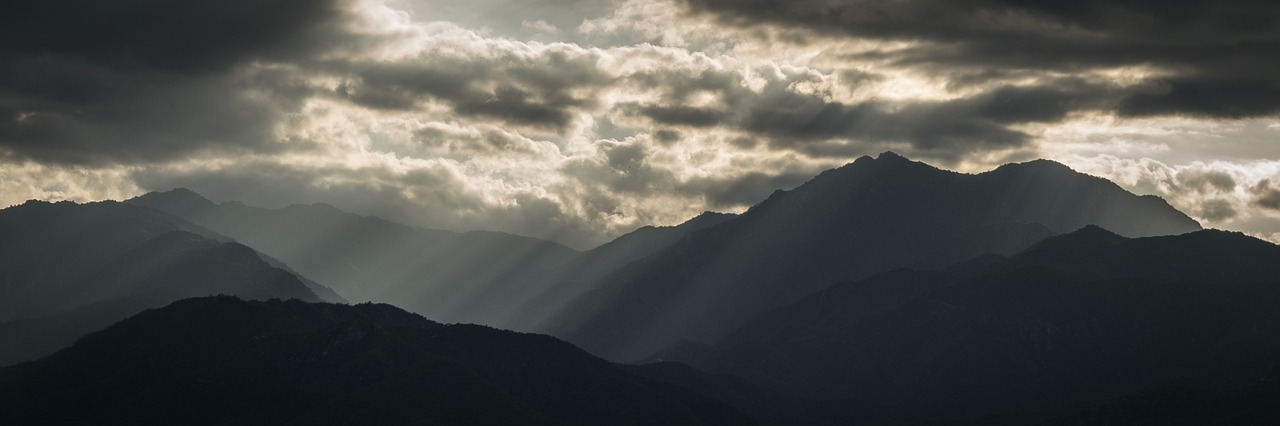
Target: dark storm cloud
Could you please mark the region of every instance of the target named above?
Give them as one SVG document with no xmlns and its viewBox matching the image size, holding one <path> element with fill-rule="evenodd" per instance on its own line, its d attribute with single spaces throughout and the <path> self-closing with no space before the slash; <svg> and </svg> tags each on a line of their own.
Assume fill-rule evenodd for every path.
<svg viewBox="0 0 1280 426">
<path fill-rule="evenodd" d="M 1280 210 L 1280 189 L 1272 185 L 1271 180 L 1264 179 L 1249 190 L 1255 195 L 1252 205 L 1272 210 Z"/>
<path fill-rule="evenodd" d="M 1116 110 L 1122 114 L 1135 116 L 1179 114 L 1233 118 L 1267 115 L 1280 111 L 1280 54 L 1280 3 L 1267 0 L 1180 0 L 1176 1 L 1118 0 L 1053 1 L 973 0 L 946 1 L 916 0 L 886 2 L 867 0 L 681 0 L 690 10 L 712 14 L 730 25 L 770 23 L 791 28 L 803 28 L 825 34 L 887 40 L 919 41 L 924 43 L 902 50 L 873 52 L 866 57 L 892 60 L 902 64 L 927 67 L 937 73 L 958 73 L 973 79 L 975 69 L 1076 71 L 1096 67 L 1152 65 L 1174 74 L 1152 79 L 1153 89 L 1132 93 Z"/>
<path fill-rule="evenodd" d="M 732 117 L 727 112 L 709 108 L 685 106 L 661 106 L 651 105 L 643 106 L 634 104 L 624 106 L 627 112 L 644 116 L 658 123 L 673 125 L 681 125 L 693 127 L 711 127 L 728 120 Z"/>
<path fill-rule="evenodd" d="M 749 172 L 741 176 L 726 178 L 708 178 L 694 179 L 681 185 L 680 190 L 689 194 L 703 197 L 710 208 L 729 208 L 753 205 L 764 200 L 773 192 L 780 189 L 791 189 L 813 178 L 813 173 L 792 173 L 770 174 L 759 172 Z"/>
<path fill-rule="evenodd" d="M 679 131 L 668 129 L 661 129 L 654 132 L 653 136 L 655 140 L 665 145 L 668 145 L 678 141 L 683 138 L 683 134 Z"/>
<path fill-rule="evenodd" d="M 243 66 L 256 62 L 293 61 L 336 46 L 339 40 L 355 41 L 341 33 L 342 19 L 337 0 L 239 0 L 211 2 L 51 0 L 10 2 L 0 14 L 0 103 L 0 142 L 0 152 L 44 161 L 70 163 L 136 162 L 173 158 L 192 151 L 211 148 L 261 148 L 271 141 L 270 130 L 284 103 L 295 102 L 299 94 L 292 85 L 251 86 L 273 78 L 270 71 L 247 71 Z M 247 95 L 251 88 L 268 96 Z"/>
<path fill-rule="evenodd" d="M 1013 124 L 1058 122 L 1074 111 L 1097 109 L 1105 104 L 1105 94 L 1102 88 L 1079 82 L 1065 82 L 1053 81 L 1042 86 L 1024 87 L 1007 86 L 970 97 L 953 100 L 896 102 L 874 100 L 853 104 L 794 98 L 781 102 L 765 102 L 757 105 L 743 117 L 743 127 L 757 132 L 774 136 L 775 143 L 787 143 L 796 139 L 820 139 L 846 137 L 875 142 L 907 142 L 919 150 L 940 153 L 960 153 L 985 148 L 1017 147 L 1030 143 L 1031 135 L 1009 128 Z"/>
<path fill-rule="evenodd" d="M 1230 201 L 1218 199 L 1211 199 L 1201 202 L 1196 211 L 1197 216 L 1206 220 L 1213 222 L 1219 222 L 1236 217 L 1238 213 L 1235 209 Z"/>
<path fill-rule="evenodd" d="M 764 137 L 775 148 L 796 150 L 812 156 L 847 156 L 871 143 L 905 143 L 916 149 L 944 159 L 954 159 L 977 150 L 1017 148 L 1031 144 L 1033 136 L 1009 126 L 1031 123 L 1053 123 L 1061 121 L 1074 112 L 1106 109 L 1116 102 L 1110 84 L 1075 78 L 1044 79 L 1031 86 L 1002 86 L 964 98 L 938 101 L 909 100 L 897 101 L 871 99 L 851 104 L 831 100 L 823 93 L 803 93 L 794 89 L 798 84 L 821 83 L 822 76 L 800 72 L 769 80 L 759 92 L 743 86 L 739 75 L 725 72 L 706 72 L 691 76 L 673 71 L 632 76 L 630 80 L 643 86 L 664 88 L 657 103 L 629 103 L 618 106 L 621 113 L 643 117 L 659 125 L 699 128 L 722 127 L 740 130 Z M 695 94 L 709 94 L 717 100 L 712 104 L 688 105 Z M 852 145 L 832 141 L 848 139 L 858 142 Z M 859 77 L 858 81 L 872 81 L 876 79 Z"/>
<path fill-rule="evenodd" d="M 301 99 L 288 87 L 265 87 L 272 95 L 270 101 L 250 97 L 241 90 L 243 82 L 226 76 L 211 76 L 194 79 L 162 75 L 149 75 L 146 81 L 139 80 L 140 75 L 109 75 L 106 80 L 90 83 L 111 86 L 120 91 L 69 100 L 15 95 L 16 90 L 9 91 L 0 103 L 6 104 L 5 109 L 16 113 L 0 118 L 0 151 L 7 149 L 16 155 L 49 162 L 91 164 L 110 162 L 139 162 L 165 160 L 203 149 L 271 151 L 272 130 L 283 109 Z M 33 80 L 44 82 L 60 78 L 55 69 L 43 76 L 27 75 L 3 80 L 16 85 Z"/>
<path fill-rule="evenodd" d="M 573 55 L 557 51 L 529 58 L 509 52 L 499 57 L 479 57 L 435 55 L 401 62 L 330 64 L 331 70 L 347 74 L 351 79 L 338 88 L 337 95 L 363 106 L 382 109 L 409 110 L 419 108 L 423 100 L 434 99 L 443 101 L 460 114 L 500 120 L 512 124 L 532 126 L 560 130 L 572 121 L 574 111 L 594 107 L 597 103 L 593 89 L 599 89 L 609 84 L 612 79 L 595 65 L 597 58 L 591 55 Z"/>
<path fill-rule="evenodd" d="M 1262 79 L 1236 80 L 1224 75 L 1222 79 L 1189 77 L 1160 80 L 1158 86 L 1150 90 L 1140 91 L 1129 96 L 1120 104 L 1119 113 L 1130 116 L 1182 114 L 1231 118 L 1242 118 L 1274 114 L 1280 111 L 1280 78 L 1270 81 Z M 1273 48 L 1275 52 L 1280 52 L 1280 44 Z"/>
<path fill-rule="evenodd" d="M 1192 191 L 1203 192 L 1208 190 L 1231 191 L 1236 187 L 1236 181 L 1231 175 L 1223 171 L 1209 170 L 1185 170 L 1177 173 L 1176 178 L 1176 182 L 1178 186 Z"/>
<path fill-rule="evenodd" d="M 340 14 L 338 0 L 229 0 L 214 2 L 176 2 L 164 0 L 122 0 L 109 2 L 88 0 L 9 1 L 0 17 L 0 34 L 5 41 L 0 50 L 6 58 L 54 55 L 141 68 L 197 73 L 216 71 L 253 59 L 269 59 L 307 54 L 328 37 Z"/>
</svg>

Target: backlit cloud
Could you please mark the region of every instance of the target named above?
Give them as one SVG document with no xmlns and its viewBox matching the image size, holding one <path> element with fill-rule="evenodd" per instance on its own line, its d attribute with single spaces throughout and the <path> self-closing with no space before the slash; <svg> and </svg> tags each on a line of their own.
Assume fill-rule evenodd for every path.
<svg viewBox="0 0 1280 426">
<path fill-rule="evenodd" d="M 183 186 L 218 200 L 238 200 L 265 206 L 320 202 L 425 227 L 502 230 L 587 247 L 645 224 L 675 224 L 704 210 L 740 211 L 780 188 L 795 187 L 823 169 L 886 150 L 962 171 L 982 171 L 1003 162 L 1048 157 L 1113 180 L 1137 192 L 1158 194 L 1207 224 L 1269 235 L 1280 231 L 1278 120 L 1277 8 L 1265 2 L 934 2 L 655 0 L 385 0 L 292 0 L 185 5 L 149 0 L 113 2 L 62 0 L 8 5 L 0 21 L 0 96 L 0 204 L 34 198 L 93 200 Z"/>
</svg>

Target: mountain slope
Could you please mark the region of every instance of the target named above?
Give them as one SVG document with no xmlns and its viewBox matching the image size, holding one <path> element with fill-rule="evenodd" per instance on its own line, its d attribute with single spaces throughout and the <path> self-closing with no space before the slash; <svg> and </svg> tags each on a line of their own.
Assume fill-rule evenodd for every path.
<svg viewBox="0 0 1280 426">
<path fill-rule="evenodd" d="M 719 345 L 701 351 L 672 350 L 659 358 L 687 362 L 720 374 L 734 374 L 777 389 L 812 396 L 856 398 L 948 417 L 1028 414 L 1029 418 L 1069 407 L 1098 403 L 1150 389 L 1181 378 L 1202 376 L 1223 369 L 1248 369 L 1280 349 L 1280 313 L 1273 308 L 1280 302 L 1280 246 L 1239 234 L 1216 231 L 1200 231 L 1183 235 L 1128 239 L 1093 226 L 1048 239 L 1009 259 L 984 259 L 938 272 L 902 270 L 838 285 L 751 320 Z"/>
<path fill-rule="evenodd" d="M 320 298 L 302 280 L 285 270 L 273 266 L 247 246 L 219 241 L 202 235 L 208 231 L 161 212 L 114 202 L 84 204 L 31 202 L 0 211 L 0 285 L 5 296 L 0 303 L 0 365 L 44 355 L 72 342 L 75 338 L 145 309 L 187 297 L 226 294 L 258 299 L 286 297 L 318 302 Z"/>
<path fill-rule="evenodd" d="M 387 305 L 329 305 L 293 301 L 245 302 L 228 296 L 183 300 L 164 308 L 148 311 L 81 339 L 72 347 L 38 361 L 0 369 L 0 419 L 4 424 L 511 424 L 751 424 L 750 420 L 726 406 L 682 389 L 636 376 L 554 338 L 468 325 L 442 325 Z"/>
<path fill-rule="evenodd" d="M 1158 198 L 1134 196 L 1106 180 L 1073 172 L 1060 164 L 1044 161 L 1008 165 L 986 173 L 970 175 L 944 171 L 885 152 L 877 158 L 864 157 L 844 167 L 827 171 L 792 191 L 779 191 L 742 215 L 694 234 L 661 252 L 605 276 L 540 330 L 566 339 L 608 359 L 636 359 L 682 339 L 708 342 L 718 339 L 751 316 L 795 300 L 839 280 L 856 279 L 900 267 L 936 268 L 986 253 L 1013 254 L 1050 235 L 1095 223 L 1129 236 L 1183 233 L 1200 229 L 1199 225 Z"/>
<path fill-rule="evenodd" d="M 1257 380 L 1244 387 L 1228 389 L 1216 389 L 1212 382 L 1218 381 L 1216 375 L 1187 380 L 1135 395 L 1130 396 L 1095 407 L 1055 418 L 1040 424 L 1047 426 L 1078 425 L 1255 425 L 1274 424 L 1280 417 L 1280 371 L 1274 368 L 1280 365 L 1272 360 L 1270 374 L 1259 374 Z"/>
<path fill-rule="evenodd" d="M 454 232 L 413 228 L 373 217 L 354 215 L 325 204 L 295 205 L 279 209 L 264 209 L 233 202 L 215 204 L 189 190 L 177 189 L 167 192 L 146 194 L 126 202 L 168 212 L 231 237 L 288 263 L 304 275 L 332 288 L 350 300 L 388 302 L 444 321 L 494 324 L 497 317 L 515 309 L 518 301 L 529 300 L 535 290 L 524 287 L 526 280 L 574 256 L 577 252 L 561 245 L 537 239 L 494 232 Z"/>
<path fill-rule="evenodd" d="M 705 212 L 677 226 L 663 227 L 645 226 L 577 256 L 557 268 L 569 275 L 566 279 L 577 281 L 589 281 L 598 279 L 628 264 L 663 250 L 694 233 L 720 224 L 733 219 L 737 215 L 711 212 Z"/>
<path fill-rule="evenodd" d="M 924 419 L 918 414 L 857 400 L 841 399 L 812 399 L 785 394 L 756 385 L 731 376 L 711 375 L 686 365 L 669 362 L 660 362 L 641 365 L 623 365 L 628 371 L 650 379 L 682 387 L 733 406 L 762 424 L 783 425 L 845 425 L 853 423 L 860 425 L 908 425 L 919 424 Z"/>
<path fill-rule="evenodd" d="M 537 330 L 561 309 L 594 287 L 600 279 L 606 276 L 676 244 L 695 233 L 732 219 L 737 215 L 711 212 L 705 212 L 679 225 L 662 227 L 646 226 L 621 236 L 605 244 L 579 254 L 561 264 L 546 270 L 543 274 L 527 277 L 523 285 L 529 291 L 523 294 L 533 296 L 521 301 L 521 307 L 502 317 L 497 325 L 507 328 L 527 330 Z"/>
</svg>

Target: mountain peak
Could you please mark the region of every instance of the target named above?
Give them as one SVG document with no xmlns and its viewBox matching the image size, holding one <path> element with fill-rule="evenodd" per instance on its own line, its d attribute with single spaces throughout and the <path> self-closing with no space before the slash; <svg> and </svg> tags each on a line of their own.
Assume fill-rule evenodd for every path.
<svg viewBox="0 0 1280 426">
<path fill-rule="evenodd" d="M 323 202 L 313 202 L 315 203 L 303 204 L 291 204 L 284 207 L 284 210 L 316 211 L 325 211 L 329 213 L 333 213 L 354 215 L 353 213 L 347 212 L 331 204 Z"/>
<path fill-rule="evenodd" d="M 214 208 L 216 204 L 197 193 L 185 188 L 176 188 L 171 190 L 162 192 L 151 192 L 126 201 L 128 203 L 171 213 L 184 217 L 191 214 L 205 211 Z"/>
<path fill-rule="evenodd" d="M 1088 224 L 1073 232 L 1063 235 L 1066 236 L 1073 236 L 1077 238 L 1084 238 L 1105 239 L 1112 240 L 1125 239 L 1125 238 L 1115 233 L 1100 226 L 1092 224 Z"/>
<path fill-rule="evenodd" d="M 1026 253 L 1065 248 L 1075 250 L 1081 249 L 1085 247 L 1098 248 L 1115 246 L 1129 239 L 1097 225 L 1089 224 L 1075 231 L 1047 238 L 1028 249 Z"/>
<path fill-rule="evenodd" d="M 910 161 L 910 160 L 892 151 L 884 151 L 878 155 L 875 159 L 883 161 L 885 160 L 902 161 Z"/>
<path fill-rule="evenodd" d="M 184 200 L 191 202 L 213 204 L 213 202 L 194 191 L 187 188 L 179 187 L 163 192 L 153 192 L 146 195 L 150 195 L 152 194 L 164 196 L 168 198 Z"/>
<path fill-rule="evenodd" d="M 848 176 L 852 174 L 864 173 L 870 171 L 935 170 L 941 170 L 925 163 L 911 160 L 892 151 L 885 151 L 874 157 L 867 155 L 862 156 L 849 163 L 837 168 L 827 170 L 819 174 L 814 180 L 819 180 L 825 176 Z"/>
<path fill-rule="evenodd" d="M 1018 171 L 1026 171 L 1049 172 L 1055 171 L 1059 172 L 1080 173 L 1066 165 L 1049 159 L 1036 159 L 1030 161 L 1019 163 L 1011 163 L 1000 166 L 995 170 Z"/>
</svg>

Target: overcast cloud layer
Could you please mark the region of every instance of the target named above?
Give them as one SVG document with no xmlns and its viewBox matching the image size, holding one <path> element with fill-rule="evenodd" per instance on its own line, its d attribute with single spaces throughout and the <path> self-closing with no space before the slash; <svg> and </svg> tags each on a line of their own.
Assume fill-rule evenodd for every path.
<svg viewBox="0 0 1280 426">
<path fill-rule="evenodd" d="M 737 211 L 858 156 L 890 150 L 944 167 L 975 173 L 1005 162 L 1045 157 L 1115 181 L 1135 192 L 1160 195 L 1205 224 L 1280 240 L 1280 54 L 1280 6 L 1264 1 L 1105 1 L 621 0 L 242 0 L 179 4 L 158 0 L 49 0 L 17 2 L 0 9 L 0 205 L 31 198 L 86 200 L 127 197 L 151 190 L 188 187 L 216 200 L 238 200 L 264 206 L 322 202 L 423 227 L 497 230 L 553 239 L 582 249 L 646 224 L 675 224 L 704 210 Z"/>
</svg>

